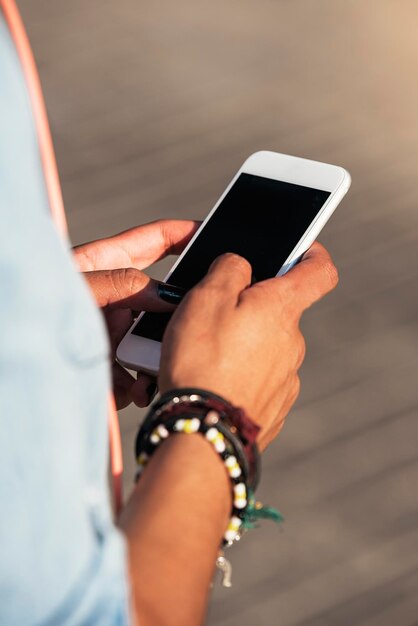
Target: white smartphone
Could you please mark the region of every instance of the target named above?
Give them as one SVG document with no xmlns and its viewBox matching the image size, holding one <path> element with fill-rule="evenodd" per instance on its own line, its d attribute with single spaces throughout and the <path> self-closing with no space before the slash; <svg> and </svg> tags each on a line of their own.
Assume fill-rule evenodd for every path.
<svg viewBox="0 0 418 626">
<path fill-rule="evenodd" d="M 253 280 L 258 281 L 286 273 L 310 247 L 350 187 L 351 179 L 349 173 L 341 167 L 268 151 L 260 151 L 250 156 L 237 173 L 184 251 L 173 266 L 164 281 L 188 291 L 203 278 L 212 262 L 219 255 L 226 252 L 234 252 L 246 258 L 253 268 Z M 161 343 L 165 328 L 172 313 L 141 313 L 117 348 L 117 359 L 121 364 L 131 369 L 157 374 L 159 369 Z"/>
</svg>

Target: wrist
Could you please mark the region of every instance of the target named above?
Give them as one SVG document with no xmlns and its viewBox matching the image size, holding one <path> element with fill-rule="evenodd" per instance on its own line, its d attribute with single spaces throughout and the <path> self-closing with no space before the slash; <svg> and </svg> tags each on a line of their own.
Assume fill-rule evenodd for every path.
<svg viewBox="0 0 418 626">
<path fill-rule="evenodd" d="M 219 457 L 229 478 L 232 497 L 230 521 L 223 537 L 223 545 L 230 545 L 235 541 L 239 540 L 241 532 L 249 522 L 248 513 L 252 510 L 253 493 L 258 483 L 260 464 L 256 441 L 259 427 L 247 417 L 243 410 L 232 405 L 223 398 L 205 390 L 193 388 L 183 388 L 167 392 L 153 404 L 138 433 L 136 441 L 137 479 L 142 475 L 150 460 L 160 446 L 174 435 L 181 433 L 188 435 L 198 433 L 211 444 Z"/>
<path fill-rule="evenodd" d="M 170 438 L 155 452 L 134 491 L 120 519 L 120 524 L 128 539 L 132 592 L 139 622 L 145 624 L 168 623 L 185 625 L 201 623 L 207 602 L 210 582 L 213 577 L 220 541 L 228 522 L 231 504 L 230 486 L 225 470 L 216 454 L 201 436 L 180 434 Z M 172 608 L 167 620 L 167 606 Z"/>
<path fill-rule="evenodd" d="M 167 477 L 170 482 L 181 481 L 180 492 L 186 492 L 192 507 L 195 524 L 202 524 L 206 527 L 209 521 L 204 512 L 217 511 L 216 518 L 225 520 L 225 511 L 230 511 L 229 522 L 222 539 L 223 546 L 230 546 L 241 537 L 242 532 L 249 528 L 254 528 L 259 518 L 268 518 L 281 522 L 281 515 L 274 509 L 264 506 L 255 500 L 254 493 L 259 477 L 259 460 L 256 441 L 260 428 L 246 416 L 243 410 L 232 405 L 223 398 L 205 390 L 193 388 L 182 388 L 166 392 L 151 408 L 139 430 L 136 441 L 137 473 L 140 489 L 145 480 L 149 483 L 149 465 L 155 468 L 158 459 L 158 473 L 162 459 L 172 459 L 168 452 L 161 456 L 161 450 L 176 450 L 176 441 L 183 441 L 178 449 L 181 453 L 177 460 L 181 471 L 168 473 Z M 211 500 L 213 492 L 206 483 L 213 471 L 209 466 L 202 474 L 195 470 L 195 462 L 202 469 L 202 454 L 203 450 L 218 474 L 215 484 L 230 485 L 216 494 L 218 505 Z M 221 554 L 216 562 L 225 575 L 222 584 L 230 587 L 230 566 Z M 185 439 L 191 439 L 191 457 L 183 458 L 188 449 Z M 219 502 L 224 504 L 223 513 L 219 518 Z M 214 465 L 214 453 L 218 456 L 218 463 Z M 195 490 L 199 491 L 197 499 L 192 495 Z M 178 484 L 172 491 L 178 493 Z M 229 493 L 229 498 L 224 496 Z"/>
<path fill-rule="evenodd" d="M 232 504 L 232 498 L 228 475 L 222 462 L 211 444 L 197 433 L 190 435 L 180 433 L 173 437 L 169 437 L 156 451 L 137 485 L 145 485 L 150 477 L 156 472 L 160 475 L 167 475 L 172 486 L 170 493 L 177 489 L 181 492 L 181 501 L 187 508 L 190 518 L 199 519 L 199 525 L 209 518 L 207 514 L 210 509 L 210 520 L 218 519 L 219 533 L 216 533 L 218 542 L 226 527 Z M 163 500 L 169 495 L 165 493 Z"/>
</svg>

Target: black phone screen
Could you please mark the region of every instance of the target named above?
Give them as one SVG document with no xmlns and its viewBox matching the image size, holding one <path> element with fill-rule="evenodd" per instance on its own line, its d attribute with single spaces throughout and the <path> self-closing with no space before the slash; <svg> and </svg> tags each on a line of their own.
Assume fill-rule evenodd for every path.
<svg viewBox="0 0 418 626">
<path fill-rule="evenodd" d="M 189 290 L 204 277 L 214 259 L 225 252 L 231 252 L 241 255 L 249 261 L 253 270 L 253 281 L 260 281 L 275 276 L 279 271 L 318 213 L 329 196 L 329 192 L 249 174 L 243 173 L 238 178 L 197 237 L 193 244 L 169 277 L 169 283 Z M 162 342 L 163 333 L 172 313 L 145 313 L 132 331 L 136 335 Z"/>
</svg>

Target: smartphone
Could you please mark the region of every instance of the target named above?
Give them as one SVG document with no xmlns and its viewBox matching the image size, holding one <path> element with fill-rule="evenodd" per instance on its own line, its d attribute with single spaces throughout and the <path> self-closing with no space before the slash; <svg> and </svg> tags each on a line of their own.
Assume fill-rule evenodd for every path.
<svg viewBox="0 0 418 626">
<path fill-rule="evenodd" d="M 351 179 L 349 173 L 341 167 L 268 151 L 261 151 L 253 154 L 246 160 L 164 280 L 173 285 L 189 290 L 204 277 L 214 259 L 225 252 L 233 252 L 247 258 L 253 270 L 253 281 L 259 281 L 286 273 L 310 247 L 350 187 Z M 117 360 L 128 368 L 153 374 L 158 374 L 162 338 L 172 313 L 153 313 L 147 312 L 139 315 L 117 349 Z"/>
</svg>

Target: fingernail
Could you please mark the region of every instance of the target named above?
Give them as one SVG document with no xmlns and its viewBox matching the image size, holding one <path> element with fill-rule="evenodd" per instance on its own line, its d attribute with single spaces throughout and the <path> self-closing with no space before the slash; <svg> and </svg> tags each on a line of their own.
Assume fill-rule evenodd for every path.
<svg viewBox="0 0 418 626">
<path fill-rule="evenodd" d="M 175 286 L 164 283 L 158 283 L 157 288 L 157 293 L 160 298 L 166 302 L 173 304 L 179 304 L 186 293 L 186 290 L 180 287 Z"/>
<path fill-rule="evenodd" d="M 155 397 L 158 391 L 158 386 L 155 382 L 151 382 L 146 389 L 147 394 L 149 398 L 149 402 L 151 403 Z"/>
</svg>

